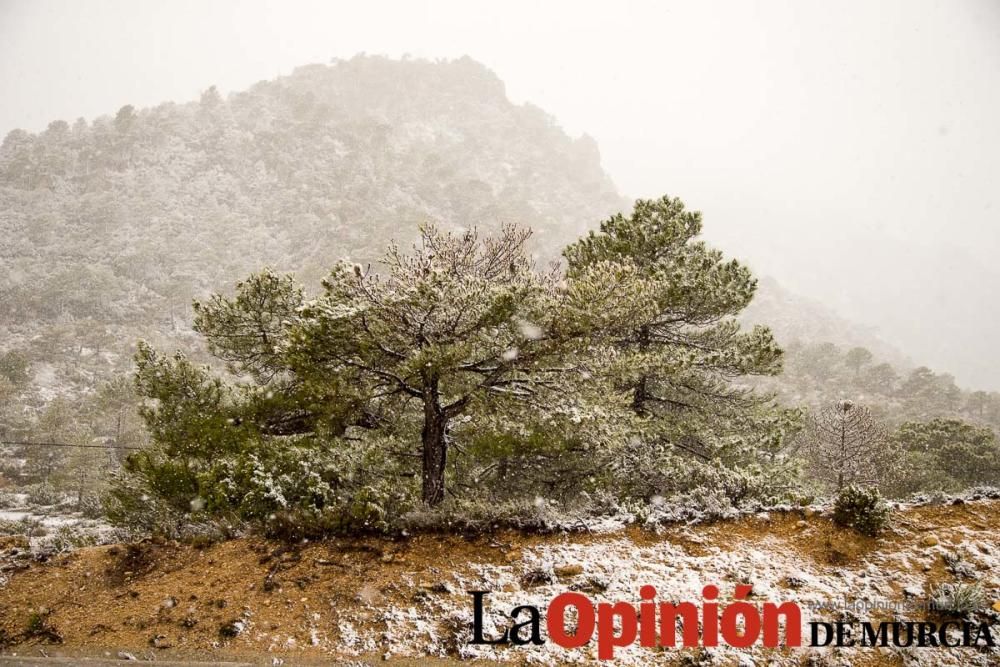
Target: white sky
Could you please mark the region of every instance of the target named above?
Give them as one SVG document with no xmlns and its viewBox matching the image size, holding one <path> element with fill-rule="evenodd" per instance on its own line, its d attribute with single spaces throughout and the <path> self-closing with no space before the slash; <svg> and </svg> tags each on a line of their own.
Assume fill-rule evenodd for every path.
<svg viewBox="0 0 1000 667">
<path fill-rule="evenodd" d="M 514 102 L 531 101 L 554 115 L 572 135 L 586 131 L 598 140 L 605 167 L 626 196 L 676 195 L 705 213 L 708 238 L 798 292 L 824 301 L 846 316 L 871 325 L 917 360 L 957 374 L 965 383 L 1000 389 L 1000 355 L 993 351 L 1000 332 L 998 304 L 1000 236 L 1000 2 L 993 0 L 770 1 L 610 2 L 293 2 L 0 0 L 0 135 L 16 127 L 39 131 L 52 120 L 111 114 L 126 102 L 139 107 L 194 98 L 211 84 L 229 92 L 288 72 L 300 65 L 363 52 L 435 58 L 470 55 L 498 73 Z"/>
</svg>

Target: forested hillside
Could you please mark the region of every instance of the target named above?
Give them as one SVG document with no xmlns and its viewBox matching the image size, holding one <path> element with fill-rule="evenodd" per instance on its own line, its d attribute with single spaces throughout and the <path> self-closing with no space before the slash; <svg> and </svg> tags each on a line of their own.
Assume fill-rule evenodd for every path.
<svg viewBox="0 0 1000 667">
<path fill-rule="evenodd" d="M 0 397 L 23 392 L 37 407 L 61 394 L 73 395 L 130 366 L 136 339 L 171 338 L 170 346 L 188 347 L 191 298 L 222 289 L 262 266 L 293 272 L 303 284 L 315 286 L 338 258 L 366 263 L 377 259 L 390 239 L 408 247 L 420 223 L 430 221 L 452 228 L 496 228 L 505 221 L 534 228 L 533 247 L 543 261 L 556 257 L 563 244 L 624 204 L 601 168 L 596 144 L 588 137 L 572 140 L 541 109 L 509 103 L 500 79 L 470 58 L 436 63 L 357 57 L 351 60 L 299 68 L 292 74 L 223 98 L 212 88 L 198 101 L 139 110 L 127 105 L 106 118 L 55 121 L 39 135 L 13 130 L 0 147 L 0 263 L 0 349 L 11 368 Z M 9 432 L 18 420 L 9 414 L 0 423 Z"/>
<path fill-rule="evenodd" d="M 773 331 L 786 352 L 782 375 L 761 379 L 760 385 L 777 393 L 783 402 L 790 405 L 803 405 L 815 409 L 830 401 L 847 399 L 863 401 L 891 425 L 908 420 L 925 420 L 940 417 L 953 417 L 985 425 L 1000 431 L 1000 392 L 962 389 L 945 369 L 932 369 L 911 358 L 873 331 L 841 318 L 818 303 L 793 294 L 771 279 L 762 278 L 754 300 L 740 318 L 747 324 L 767 324 Z"/>
</svg>

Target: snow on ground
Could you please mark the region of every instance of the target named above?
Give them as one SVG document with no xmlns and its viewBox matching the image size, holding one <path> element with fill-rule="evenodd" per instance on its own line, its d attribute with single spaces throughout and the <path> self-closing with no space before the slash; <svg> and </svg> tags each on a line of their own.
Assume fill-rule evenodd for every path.
<svg viewBox="0 0 1000 667">
<path fill-rule="evenodd" d="M 892 531 L 875 540 L 832 525 L 823 508 L 779 510 L 706 525 L 673 525 L 647 530 L 601 526 L 613 532 L 531 535 L 504 532 L 473 538 L 428 534 L 400 540 L 349 538 L 294 545 L 262 545 L 252 539 L 227 541 L 205 548 L 181 544 L 165 547 L 161 571 L 125 580 L 136 597 L 121 595 L 121 582 L 112 581 L 94 593 L 106 595 L 107 627 L 148 612 L 156 629 L 123 624 L 115 637 L 149 641 L 149 633 L 162 631 L 178 642 L 219 644 L 215 624 L 226 620 L 233 646 L 289 655 L 368 658 L 441 656 L 552 665 L 596 662 L 596 640 L 579 649 L 567 650 L 550 641 L 540 646 L 500 647 L 470 644 L 474 605 L 469 590 L 487 591 L 485 635 L 493 638 L 510 625 L 508 615 L 515 606 L 534 605 L 543 614 L 553 598 L 569 590 L 580 591 L 594 602 L 640 603 L 640 586 L 655 586 L 657 602 L 691 602 L 701 609 L 705 584 L 718 586 L 720 611 L 733 600 L 737 585 L 752 585 L 751 603 L 796 602 L 801 610 L 804 647 L 785 654 L 756 646 L 743 650 L 727 647 L 664 652 L 635 645 L 615 649 L 614 665 L 674 664 L 683 656 L 689 665 L 837 667 L 864 664 L 943 667 L 1000 665 L 1000 651 L 969 648 L 809 648 L 809 621 L 926 620 L 927 611 L 885 609 L 886 605 L 925 603 L 940 583 L 980 585 L 986 601 L 976 620 L 991 622 L 996 640 L 1000 633 L 1000 503 L 969 498 L 944 505 L 909 506 L 895 516 Z M 91 585 L 89 572 L 125 556 L 97 549 L 78 558 L 54 559 L 34 571 L 48 583 L 42 589 L 62 600 L 63 591 Z M 156 612 L 142 611 L 147 599 L 187 599 L 190 593 L 199 597 L 187 610 L 199 621 L 191 628 Z M 84 631 L 77 608 L 64 605 L 52 618 L 63 630 Z M 35 601 L 41 593 L 16 583 L 6 588 Z M 224 612 L 211 601 L 227 598 Z M 75 642 L 95 641 L 86 633 Z"/>
<path fill-rule="evenodd" d="M 880 652 L 887 658 L 892 654 L 906 666 L 922 665 L 986 667 L 1000 665 L 1000 649 L 985 653 L 972 648 L 809 648 L 809 621 L 877 620 L 880 612 L 831 610 L 823 605 L 850 600 L 856 605 L 901 604 L 910 594 L 926 600 L 933 590 L 928 574 L 934 562 L 957 552 L 993 600 L 1000 599 L 1000 540 L 997 532 L 958 527 L 948 544 L 927 545 L 916 534 L 910 547 L 895 553 L 877 553 L 844 567 L 813 563 L 781 539 L 765 534 L 752 541 L 741 539 L 725 545 L 700 544 L 693 547 L 665 541 L 641 547 L 626 535 L 606 542 L 545 544 L 524 550 L 519 561 L 508 565 L 472 564 L 470 576 L 454 576 L 451 586 L 457 591 L 488 590 L 486 637 L 495 637 L 512 624 L 508 613 L 519 605 L 532 605 L 541 609 L 543 633 L 545 610 L 553 598 L 571 588 L 582 590 L 592 601 L 625 601 L 639 607 L 641 585 L 654 584 L 659 602 L 690 601 L 701 607 L 703 585 L 714 584 L 720 588 L 720 609 L 733 598 L 736 584 L 752 584 L 755 601 L 797 602 L 802 610 L 802 648 L 787 656 L 757 648 L 742 650 L 722 646 L 695 653 L 699 665 L 798 665 L 810 655 L 814 665 L 851 665 L 864 654 Z M 405 655 L 446 655 L 447 641 L 441 641 L 442 627 L 427 623 L 427 617 L 445 619 L 443 626 L 454 630 L 459 653 L 463 658 L 508 660 L 515 656 L 537 664 L 563 664 L 596 661 L 596 638 L 583 648 L 568 650 L 550 641 L 541 646 L 499 648 L 465 643 L 474 616 L 469 596 L 450 596 L 429 602 L 433 609 L 393 608 L 383 615 L 392 635 L 378 644 L 391 647 L 390 653 Z M 614 664 L 647 666 L 654 658 L 654 650 L 636 645 L 615 649 Z M 346 626 L 342 635 L 351 638 L 349 649 L 369 650 L 375 641 Z M 923 620 L 926 614 L 901 611 L 899 620 Z M 583 570 L 568 577 L 557 574 L 575 566 Z M 995 638 L 1000 641 L 1000 626 L 994 626 Z M 525 584 L 528 573 L 537 584 Z M 770 517 L 758 515 L 757 520 L 766 523 Z"/>
<path fill-rule="evenodd" d="M 81 513 L 73 511 L 65 506 L 31 506 L 27 504 L 23 494 L 13 494 L 13 498 L 21 500 L 13 507 L 0 510 L 0 521 L 18 525 L 15 534 L 26 534 L 34 551 L 49 550 L 62 551 L 77 547 L 105 543 L 114 539 L 115 531 L 111 525 L 102 520 L 86 518 Z"/>
</svg>

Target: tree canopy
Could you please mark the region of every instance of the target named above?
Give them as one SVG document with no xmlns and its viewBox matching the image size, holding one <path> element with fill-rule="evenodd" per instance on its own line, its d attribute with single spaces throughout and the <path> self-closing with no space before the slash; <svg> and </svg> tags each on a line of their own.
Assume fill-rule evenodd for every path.
<svg viewBox="0 0 1000 667">
<path fill-rule="evenodd" d="M 525 248 L 531 232 L 510 225 L 489 236 L 425 226 L 409 252 L 391 244 L 377 270 L 345 261 L 337 262 L 312 299 L 291 277 L 265 270 L 238 284 L 232 297 L 217 295 L 196 305 L 195 327 L 232 375 L 229 381 L 179 355 L 169 359 L 142 345 L 138 358 L 139 393 L 156 402 L 144 411 L 156 448 L 132 459 L 129 470 L 181 511 L 190 498 L 210 496 L 213 507 L 251 514 L 264 513 L 260 505 L 242 509 L 246 494 L 232 472 L 295 449 L 325 459 L 317 483 L 327 488 L 313 510 L 337 503 L 384 509 L 385 492 L 401 507 L 418 501 L 431 508 L 464 491 L 484 492 L 504 502 L 526 494 L 557 497 L 564 503 L 585 492 L 644 498 L 683 491 L 683 477 L 728 474 L 736 487 L 729 499 L 738 503 L 751 480 L 765 488 L 763 470 L 781 468 L 779 450 L 795 417 L 733 380 L 748 374 L 777 372 L 781 352 L 765 328 L 742 331 L 734 318 L 753 296 L 754 282 L 748 270 L 695 240 L 701 223 L 674 198 L 637 202 L 633 215 L 605 221 L 601 231 L 566 249 L 567 268 L 538 269 Z M 620 462 L 644 456 L 646 473 L 621 467 Z"/>
</svg>

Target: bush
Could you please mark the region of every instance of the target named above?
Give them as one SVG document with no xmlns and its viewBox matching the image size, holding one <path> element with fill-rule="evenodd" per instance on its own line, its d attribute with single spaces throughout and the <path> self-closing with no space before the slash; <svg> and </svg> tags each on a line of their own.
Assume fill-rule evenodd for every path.
<svg viewBox="0 0 1000 667">
<path fill-rule="evenodd" d="M 57 491 L 54 487 L 47 483 L 35 485 L 27 488 L 27 500 L 30 505 L 37 506 L 48 506 L 57 505 L 64 501 L 63 494 Z"/>
<path fill-rule="evenodd" d="M 28 516 L 26 516 L 18 520 L 8 520 L 0 519 L 0 536 L 11 536 L 22 535 L 28 537 L 33 537 L 44 536 L 47 532 L 40 521 Z"/>
<path fill-rule="evenodd" d="M 105 516 L 103 504 L 100 496 L 93 493 L 83 494 L 77 506 L 77 510 L 86 518 L 91 519 L 99 519 Z"/>
<path fill-rule="evenodd" d="M 932 607 L 941 613 L 958 616 L 981 610 L 984 606 L 986 601 L 986 593 L 979 584 L 949 584 L 945 583 L 938 587 L 931 596 Z"/>
<path fill-rule="evenodd" d="M 99 535 L 93 531 L 81 526 L 71 525 L 61 525 L 56 528 L 53 533 L 39 539 L 34 549 L 35 555 L 49 557 L 71 551 L 78 548 L 92 546 L 99 543 Z"/>
<path fill-rule="evenodd" d="M 379 458 L 380 450 L 358 443 L 349 448 L 301 446 L 293 442 L 274 441 L 270 446 L 218 456 L 209 461 L 195 460 L 185 467 L 151 447 L 114 477 L 102 504 L 110 522 L 117 527 L 182 539 L 193 524 L 211 524 L 228 533 L 248 525 L 261 529 L 268 536 L 291 541 L 339 533 L 384 533 L 400 529 L 400 518 L 415 505 L 416 485 L 399 479 L 394 467 Z M 174 475 L 182 467 L 184 475 Z"/>
<path fill-rule="evenodd" d="M 834 522 L 838 525 L 851 528 L 864 535 L 871 536 L 876 536 L 888 525 L 890 510 L 877 489 L 873 488 L 864 488 L 852 485 L 844 488 L 839 492 L 834 505 Z"/>
</svg>

